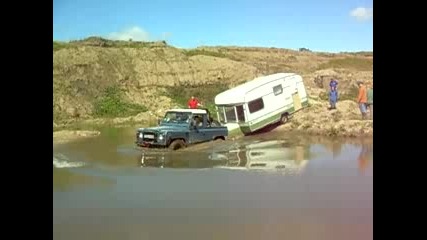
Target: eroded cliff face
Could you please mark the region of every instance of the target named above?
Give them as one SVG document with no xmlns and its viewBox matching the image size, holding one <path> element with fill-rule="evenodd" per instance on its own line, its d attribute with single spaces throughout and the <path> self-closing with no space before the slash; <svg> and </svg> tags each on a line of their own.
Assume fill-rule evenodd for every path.
<svg viewBox="0 0 427 240">
<path fill-rule="evenodd" d="M 128 100 L 149 106 L 153 103 L 165 102 L 168 106 L 172 102 L 165 97 L 161 98 L 157 89 L 165 86 L 192 85 L 200 86 L 217 83 L 230 84 L 257 77 L 258 71 L 254 66 L 224 58 L 200 55 L 188 57 L 180 50 L 168 47 L 164 48 L 139 49 L 125 48 L 120 49 L 92 47 L 82 47 L 70 49 L 64 49 L 54 52 L 54 111 L 71 115 L 76 115 L 73 111 L 77 111 L 80 117 L 89 116 L 92 111 L 92 103 L 102 90 L 117 83 L 125 92 Z"/>
<path fill-rule="evenodd" d="M 317 94 L 326 91 L 328 83 L 331 77 L 338 78 L 340 90 L 351 95 L 357 80 L 372 81 L 372 55 L 331 54 L 304 52 L 283 49 L 263 48 L 205 47 L 189 50 L 178 49 L 164 44 L 140 45 L 136 43 L 119 45 L 103 40 L 88 44 L 75 44 L 65 45 L 53 51 L 54 113 L 54 118 L 58 120 L 74 118 L 93 118 L 94 103 L 102 94 L 107 87 L 116 86 L 120 88 L 126 101 L 141 104 L 147 107 L 149 112 L 158 112 L 177 105 L 177 101 L 167 94 L 165 89 L 181 91 L 186 88 L 200 89 L 195 93 L 205 102 L 213 102 L 212 96 L 205 96 L 206 87 L 215 92 L 215 86 L 220 85 L 231 87 L 259 76 L 279 72 L 293 72 L 301 74 L 304 78 L 309 94 Z"/>
</svg>

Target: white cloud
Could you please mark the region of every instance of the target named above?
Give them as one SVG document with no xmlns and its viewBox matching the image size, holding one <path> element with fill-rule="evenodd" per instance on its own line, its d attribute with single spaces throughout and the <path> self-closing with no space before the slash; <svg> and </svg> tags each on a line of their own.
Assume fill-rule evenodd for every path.
<svg viewBox="0 0 427 240">
<path fill-rule="evenodd" d="M 134 41 L 152 41 L 151 37 L 148 32 L 147 32 L 141 28 L 136 26 L 129 28 L 119 32 L 113 32 L 108 35 L 108 38 L 114 40 L 122 40 L 126 41 L 130 39 Z"/>
<path fill-rule="evenodd" d="M 358 7 L 350 11 L 350 16 L 355 18 L 356 20 L 361 21 L 367 21 L 372 19 L 373 17 L 373 8 L 370 8 Z"/>
<path fill-rule="evenodd" d="M 169 32 L 163 32 L 161 35 L 161 40 L 168 40 L 171 36 L 172 34 Z"/>
</svg>

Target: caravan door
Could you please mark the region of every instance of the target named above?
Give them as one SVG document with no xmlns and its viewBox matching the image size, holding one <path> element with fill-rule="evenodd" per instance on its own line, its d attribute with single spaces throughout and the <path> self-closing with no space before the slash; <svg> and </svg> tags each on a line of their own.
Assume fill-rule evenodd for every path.
<svg viewBox="0 0 427 240">
<path fill-rule="evenodd" d="M 300 110 L 302 107 L 301 99 L 299 95 L 298 91 L 292 94 L 292 95 L 294 106 L 295 111 Z"/>
<path fill-rule="evenodd" d="M 301 99 L 296 82 L 296 80 L 295 79 L 291 79 L 294 81 L 295 85 L 294 86 L 294 93 L 292 93 L 292 97 L 294 106 L 294 111 L 297 111 L 301 109 L 302 107 Z M 291 87 L 293 85 L 292 83 Z"/>
</svg>

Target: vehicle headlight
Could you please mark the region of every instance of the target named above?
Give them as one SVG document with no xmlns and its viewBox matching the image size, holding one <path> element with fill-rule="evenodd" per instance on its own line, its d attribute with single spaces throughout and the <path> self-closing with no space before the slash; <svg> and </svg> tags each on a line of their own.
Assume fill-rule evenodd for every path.
<svg viewBox="0 0 427 240">
<path fill-rule="evenodd" d="M 163 141 L 164 139 L 164 134 L 161 133 L 160 135 L 159 133 L 158 140 Z"/>
<path fill-rule="evenodd" d="M 143 138 L 143 133 L 139 133 L 139 138 Z"/>
</svg>

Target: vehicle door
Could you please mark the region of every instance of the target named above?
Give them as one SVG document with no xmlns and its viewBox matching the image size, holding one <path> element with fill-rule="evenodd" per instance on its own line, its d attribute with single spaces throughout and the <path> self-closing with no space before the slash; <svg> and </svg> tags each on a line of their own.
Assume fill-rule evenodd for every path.
<svg viewBox="0 0 427 240">
<path fill-rule="evenodd" d="M 196 143 L 203 142 L 204 136 L 204 129 L 203 124 L 204 126 L 203 117 L 204 116 L 197 115 L 193 115 L 191 124 L 190 125 L 190 132 L 189 137 L 190 143 Z M 195 119 L 199 118 L 200 120 L 199 124 L 196 123 L 199 122 Z"/>
<path fill-rule="evenodd" d="M 199 131 L 201 132 L 200 137 L 201 137 L 201 141 L 205 142 L 208 141 L 212 140 L 217 129 L 211 127 L 209 123 L 208 122 L 208 115 L 203 115 L 203 122 L 202 126 L 199 127 Z"/>
</svg>

